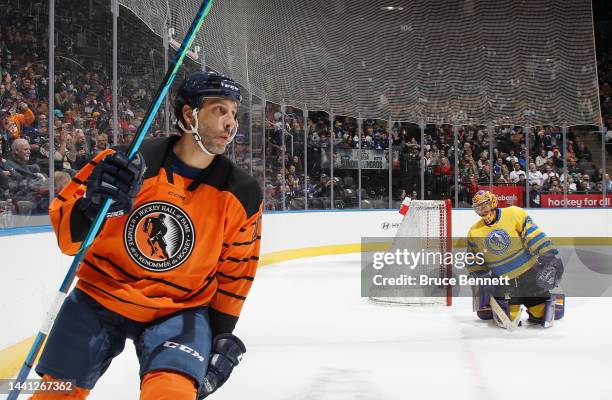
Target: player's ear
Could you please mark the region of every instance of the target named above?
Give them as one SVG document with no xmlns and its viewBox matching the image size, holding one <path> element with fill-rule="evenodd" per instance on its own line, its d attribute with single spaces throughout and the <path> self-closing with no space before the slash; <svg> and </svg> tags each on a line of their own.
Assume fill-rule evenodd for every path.
<svg viewBox="0 0 612 400">
<path fill-rule="evenodd" d="M 194 126 L 195 122 L 193 118 L 192 109 L 188 104 L 184 104 L 182 109 L 182 113 L 183 119 L 185 123 L 185 128 L 189 129 L 190 127 Z"/>
</svg>

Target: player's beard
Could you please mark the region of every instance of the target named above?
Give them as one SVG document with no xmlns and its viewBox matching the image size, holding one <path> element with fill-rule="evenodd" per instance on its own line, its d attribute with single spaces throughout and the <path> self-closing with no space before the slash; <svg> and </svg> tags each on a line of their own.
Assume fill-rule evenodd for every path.
<svg viewBox="0 0 612 400">
<path fill-rule="evenodd" d="M 200 129 L 200 133 L 202 144 L 210 153 L 218 155 L 223 154 L 231 141 L 229 140 L 223 140 L 219 137 L 226 133 L 222 131 L 212 134 L 210 133 L 215 131 L 208 126 L 204 126 Z"/>
</svg>

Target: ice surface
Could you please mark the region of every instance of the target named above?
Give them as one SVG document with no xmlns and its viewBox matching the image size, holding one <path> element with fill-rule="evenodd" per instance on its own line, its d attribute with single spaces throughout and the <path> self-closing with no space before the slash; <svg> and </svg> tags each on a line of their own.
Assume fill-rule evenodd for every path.
<svg viewBox="0 0 612 400">
<path fill-rule="evenodd" d="M 453 307 L 389 307 L 373 305 L 360 297 L 360 277 L 359 254 L 300 259 L 260 268 L 235 333 L 245 341 L 248 351 L 243 361 L 225 386 L 209 398 L 216 400 L 230 399 L 301 400 L 465 399 L 504 400 L 578 399 L 583 400 L 612 399 L 612 323 L 609 316 L 612 299 L 594 298 L 568 298 L 565 318 L 547 330 L 532 326 L 524 326 L 511 333 L 479 320 L 471 310 L 471 299 L 457 298 Z M 139 387 L 138 364 L 133 347 L 130 342 L 95 387 L 89 398 L 95 400 L 138 400 Z"/>
</svg>

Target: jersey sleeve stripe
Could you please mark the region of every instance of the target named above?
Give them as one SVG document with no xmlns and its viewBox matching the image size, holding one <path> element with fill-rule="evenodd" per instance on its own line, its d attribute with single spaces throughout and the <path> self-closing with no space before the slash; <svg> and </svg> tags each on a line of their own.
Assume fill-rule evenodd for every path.
<svg viewBox="0 0 612 400">
<path fill-rule="evenodd" d="M 539 227 L 538 226 L 534 224 L 527 229 L 525 233 L 525 236 L 528 236 L 535 231 L 539 229 Z"/>
<path fill-rule="evenodd" d="M 238 280 L 243 279 L 251 281 L 255 280 L 254 279 L 254 277 L 246 275 L 244 276 L 233 276 L 226 274 L 222 272 L 217 272 L 217 276 L 218 275 L 231 280 Z"/>
<path fill-rule="evenodd" d="M 74 178 L 73 176 L 72 181 L 80 185 L 84 185 L 85 183 L 85 182 L 75 177 Z"/>
<path fill-rule="evenodd" d="M 524 219 L 520 233 L 521 238 L 522 237 L 524 236 L 523 234 L 525 230 L 527 224 L 532 222 L 531 218 L 528 216 Z"/>
<path fill-rule="evenodd" d="M 539 233 L 539 234 L 532 238 L 527 242 L 527 247 L 531 248 L 532 246 L 540 240 L 546 237 L 546 235 L 542 232 Z"/>
<path fill-rule="evenodd" d="M 217 293 L 220 293 L 233 298 L 244 301 L 246 300 L 246 297 L 238 295 L 228 291 L 226 291 L 222 289 L 217 289 Z"/>
<path fill-rule="evenodd" d="M 553 243 L 549 240 L 548 240 L 539 245 L 537 249 L 535 249 L 534 253 L 536 254 L 547 253 L 551 252 L 550 253 L 556 254 L 559 252 L 555 249 L 553 249 L 549 251 L 543 252 L 541 251 L 546 247 L 552 247 Z"/>
<path fill-rule="evenodd" d="M 231 245 L 232 246 L 243 246 L 250 245 L 261 239 L 261 236 L 257 236 L 256 238 L 250 241 L 244 242 L 233 242 Z M 229 247 L 231 246 L 228 244 L 224 243 L 223 246 L 225 247 Z"/>
<path fill-rule="evenodd" d="M 68 200 L 62 196 L 58 194 L 56 197 L 62 202 L 66 202 Z"/>
<path fill-rule="evenodd" d="M 521 255 L 513 260 L 503 264 L 496 267 L 491 268 L 493 272 L 496 276 L 500 276 L 511 272 L 516 269 L 521 267 L 530 261 L 532 259 L 532 255 L 525 251 Z"/>
<path fill-rule="evenodd" d="M 206 283 L 201 288 L 194 292 L 180 299 L 180 301 L 186 301 L 193 298 L 197 296 L 208 288 L 212 282 L 215 282 L 214 275 L 210 275 L 205 279 Z"/>
<path fill-rule="evenodd" d="M 229 256 L 226 258 L 220 258 L 219 261 L 220 262 L 230 261 L 236 263 L 240 263 L 250 261 L 258 261 L 259 259 L 260 258 L 256 256 L 246 257 L 241 259 L 233 257 L 229 257 Z"/>
</svg>

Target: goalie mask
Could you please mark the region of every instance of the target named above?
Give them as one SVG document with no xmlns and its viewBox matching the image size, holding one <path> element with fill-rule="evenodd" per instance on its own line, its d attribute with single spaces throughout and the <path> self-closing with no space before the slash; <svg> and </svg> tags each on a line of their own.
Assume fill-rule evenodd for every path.
<svg viewBox="0 0 612 400">
<path fill-rule="evenodd" d="M 477 192 L 474 196 L 472 200 L 472 205 L 475 212 L 483 219 L 486 224 L 491 224 L 495 219 L 497 215 L 497 206 L 498 208 L 497 198 L 494 194 L 488 191 L 481 191 L 483 190 Z"/>
<path fill-rule="evenodd" d="M 202 138 L 199 132 L 199 122 L 197 116 L 199 110 L 203 105 L 206 99 L 213 98 L 219 98 L 233 100 L 240 104 L 241 100 L 240 88 L 231 78 L 212 72 L 197 72 L 192 74 L 182 82 L 178 90 L 174 107 L 177 128 L 183 132 L 192 133 L 197 144 L 204 153 L 210 155 L 215 155 L 206 148 L 202 142 Z M 192 115 L 195 121 L 193 125 L 186 126 L 183 116 L 183 107 L 188 104 L 192 109 Z M 238 122 L 236 118 L 236 125 L 230 134 L 228 145 L 234 138 L 238 129 Z"/>
</svg>

